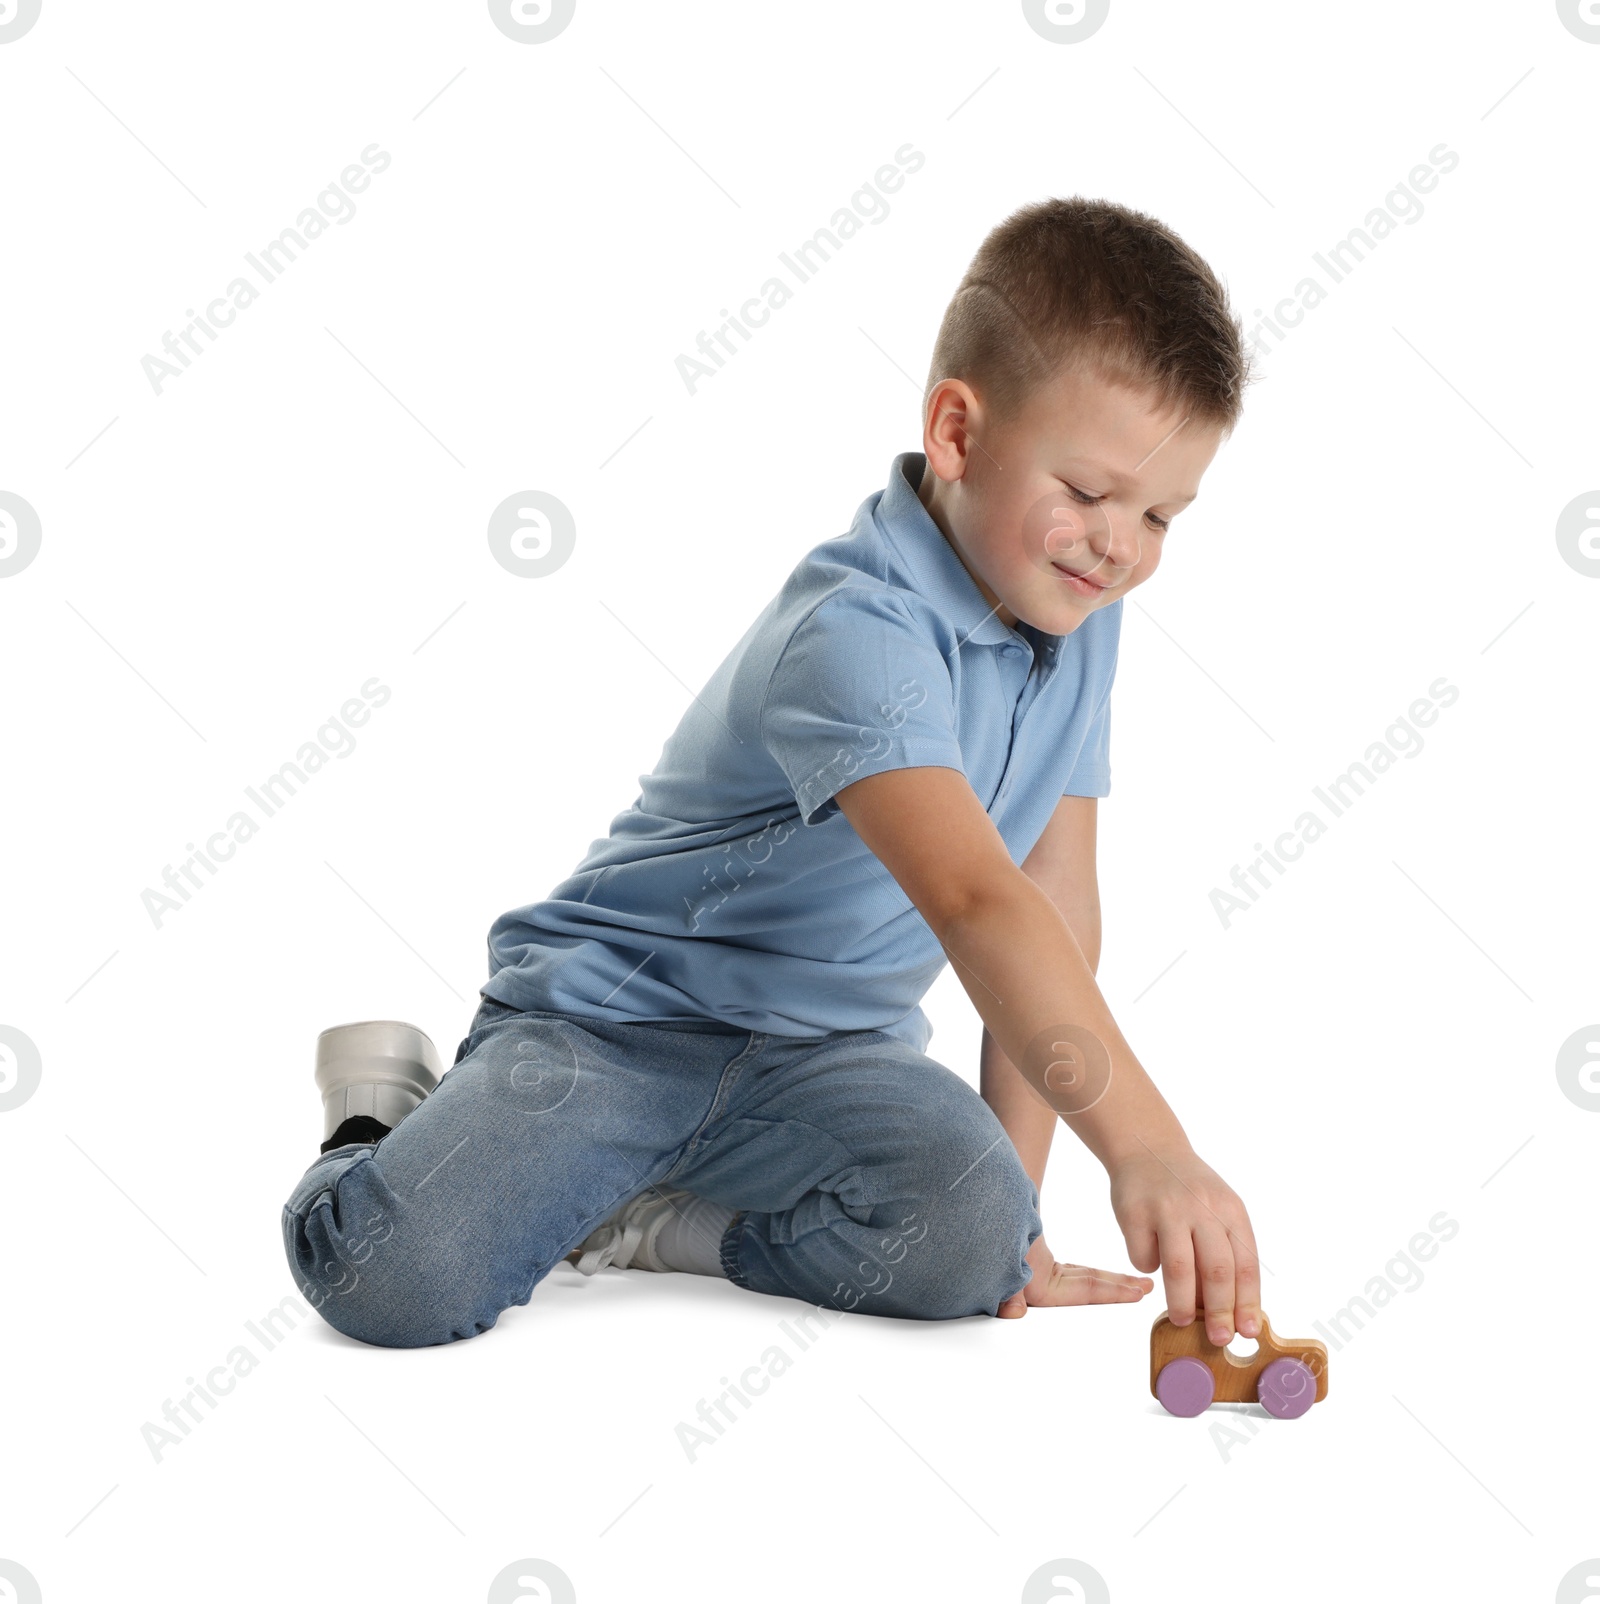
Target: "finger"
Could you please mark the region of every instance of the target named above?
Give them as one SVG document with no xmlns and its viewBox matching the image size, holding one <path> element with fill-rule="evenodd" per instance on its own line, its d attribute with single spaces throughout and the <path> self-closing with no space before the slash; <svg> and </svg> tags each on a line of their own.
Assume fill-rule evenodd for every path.
<svg viewBox="0 0 1600 1604">
<path fill-rule="evenodd" d="M 1056 1263 L 1032 1301 L 1060 1306 L 1139 1301 L 1153 1289 L 1154 1283 L 1149 1277 L 1130 1275 L 1076 1264 Z"/>
<path fill-rule="evenodd" d="M 1021 1317 L 1026 1314 L 1027 1306 L 1024 1290 L 1019 1291 L 1003 1300 L 999 1306 L 998 1313 L 998 1318 L 1014 1318 Z"/>
<path fill-rule="evenodd" d="M 1235 1262 L 1236 1320 L 1239 1331 L 1245 1336 L 1253 1338 L 1259 1336 L 1261 1323 L 1260 1298 L 1260 1264 L 1252 1229 L 1247 1217 L 1243 1217 L 1231 1236 Z"/>
<path fill-rule="evenodd" d="M 1227 1230 L 1218 1222 L 1208 1218 L 1195 1226 L 1193 1233 L 1207 1336 L 1215 1344 L 1223 1346 L 1232 1340 L 1234 1333 L 1235 1265 Z"/>
<path fill-rule="evenodd" d="M 1159 1233 L 1160 1267 L 1162 1271 L 1168 1317 L 1175 1326 L 1186 1326 L 1193 1322 L 1196 1308 L 1195 1263 L 1191 1233 L 1188 1229 L 1176 1225 L 1162 1228 Z"/>
<path fill-rule="evenodd" d="M 1124 1232 L 1130 1262 L 1138 1270 L 1148 1274 L 1159 1268 L 1161 1260 L 1156 1231 L 1152 1228 L 1145 1227 Z"/>
</svg>

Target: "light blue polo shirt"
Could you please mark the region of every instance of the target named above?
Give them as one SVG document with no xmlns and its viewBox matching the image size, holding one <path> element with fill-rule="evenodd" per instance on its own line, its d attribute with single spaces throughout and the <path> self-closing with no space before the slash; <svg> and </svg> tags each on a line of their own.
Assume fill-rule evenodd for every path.
<svg viewBox="0 0 1600 1604">
<path fill-rule="evenodd" d="M 947 960 L 931 929 L 832 800 L 839 789 L 870 772 L 934 765 L 963 771 L 1020 865 L 1064 796 L 1109 794 L 1109 697 L 1116 665 L 1122 601 L 1094 611 L 1065 637 L 1001 623 L 915 493 L 927 459 L 913 451 L 895 457 L 886 488 L 866 498 L 847 532 L 812 547 L 689 706 L 634 802 L 545 900 L 505 913 L 490 927 L 488 996 L 520 1009 L 555 1009 L 619 1022 L 713 1018 L 740 1028 L 803 1039 L 841 1030 L 882 1030 L 925 1051 L 932 1029 L 919 1003 Z"/>
</svg>

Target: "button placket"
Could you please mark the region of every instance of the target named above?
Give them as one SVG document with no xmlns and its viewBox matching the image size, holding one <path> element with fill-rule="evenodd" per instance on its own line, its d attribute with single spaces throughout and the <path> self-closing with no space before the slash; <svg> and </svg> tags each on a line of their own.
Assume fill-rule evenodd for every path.
<svg viewBox="0 0 1600 1604">
<path fill-rule="evenodd" d="M 1012 657 L 1026 652 L 1033 658 L 1028 675 L 1014 705 L 1011 734 L 1001 783 L 993 801 L 998 804 L 1007 798 L 1014 782 L 1019 740 L 1024 722 L 1034 703 L 1058 668 L 1059 656 L 1055 643 L 1046 644 L 1036 654 L 1022 643 L 1013 640 L 1003 643 L 1002 656 Z"/>
<path fill-rule="evenodd" d="M 996 662 L 1000 680 L 1005 687 L 1012 713 L 1006 751 L 999 785 L 989 805 L 990 809 L 997 806 L 1006 798 L 1010 790 L 1019 708 L 1027 693 L 1027 686 L 1032 673 L 1025 674 L 1022 685 L 1013 690 L 1011 676 L 1001 664 L 1013 665 L 1029 649 L 1014 637 L 997 642 Z"/>
</svg>

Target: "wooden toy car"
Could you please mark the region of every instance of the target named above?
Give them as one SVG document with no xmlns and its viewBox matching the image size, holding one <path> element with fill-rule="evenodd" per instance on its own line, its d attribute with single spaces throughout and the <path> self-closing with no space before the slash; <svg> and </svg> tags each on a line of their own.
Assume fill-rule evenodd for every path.
<svg viewBox="0 0 1600 1604">
<path fill-rule="evenodd" d="M 1285 1341 L 1276 1337 L 1263 1313 L 1256 1354 L 1244 1359 L 1211 1342 L 1205 1332 L 1203 1311 L 1198 1311 L 1195 1320 L 1185 1328 L 1173 1325 L 1164 1311 L 1151 1331 L 1151 1392 L 1169 1413 L 1185 1417 L 1198 1415 L 1215 1402 L 1259 1402 L 1275 1418 L 1294 1419 L 1327 1396 L 1327 1347 L 1317 1340 Z"/>
</svg>

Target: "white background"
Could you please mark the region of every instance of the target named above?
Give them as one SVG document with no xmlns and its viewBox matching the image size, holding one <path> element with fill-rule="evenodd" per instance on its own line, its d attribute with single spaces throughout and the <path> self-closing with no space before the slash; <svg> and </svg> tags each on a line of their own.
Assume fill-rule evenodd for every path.
<svg viewBox="0 0 1600 1604">
<path fill-rule="evenodd" d="M 1550 1598 L 1599 1543 L 1591 1474 L 1595 1112 L 1561 1093 L 1556 1051 L 1595 1018 L 1593 642 L 1600 581 L 1561 559 L 1559 512 L 1596 486 L 1594 112 L 1600 45 L 1565 28 L 1554 4 L 1320 8 L 1127 2 L 1080 43 L 1045 39 L 1014 4 L 657 5 L 589 0 L 549 43 L 514 43 L 479 5 L 45 4 L 34 28 L 0 50 L 1 485 L 39 513 L 41 553 L 0 587 L 5 843 L 0 894 L 0 1021 L 38 1046 L 40 1087 L 0 1117 L 6 1293 L 0 1558 L 27 1568 L 44 1598 L 474 1600 L 519 1558 L 559 1566 L 581 1601 L 1095 1597 L 1049 1561 L 1092 1566 L 1114 1600 Z M 633 796 L 683 709 L 806 549 L 840 531 L 920 435 L 919 394 L 941 312 L 983 235 L 1018 205 L 1050 195 L 1106 196 L 1162 218 L 1213 264 L 1246 322 L 1281 300 L 1442 141 L 1460 163 L 1276 349 L 1154 581 L 1127 605 L 1101 839 L 1105 995 L 1197 1145 L 1251 1208 L 1277 1327 L 1310 1337 L 1443 1210 L 1460 1229 L 1331 1359 L 1329 1399 L 1292 1424 L 1244 1407 L 1177 1421 L 1149 1397 L 1147 1331 L 1162 1302 L 940 1324 L 846 1318 L 691 1465 L 673 1429 L 773 1342 L 801 1306 L 693 1277 L 559 1270 L 481 1339 L 417 1352 L 360 1347 L 310 1315 L 158 1464 L 140 1432 L 292 1292 L 278 1210 L 321 1138 L 311 1048 L 329 1023 L 392 1016 L 423 1026 L 449 1062 L 473 1012 L 491 919 L 560 881 Z M 324 770 L 159 929 L 140 898 L 374 675 L 393 690 L 350 754 Z M 335 225 L 158 396 L 139 365 L 375 141 L 393 161 Z M 1443 675 L 1460 699 L 1231 929 L 1207 899 Z M 909 141 L 926 165 L 693 397 L 673 364 Z M 1063 1130 L 1041 1202 L 1048 1238 L 1063 1258 L 1126 1267 L 1100 1169 Z M 548 578 L 514 578 L 489 553 L 489 512 L 532 488 L 573 510 L 576 552 Z M 929 996 L 934 1055 L 976 1083 L 979 1019 L 948 970 Z"/>
</svg>

